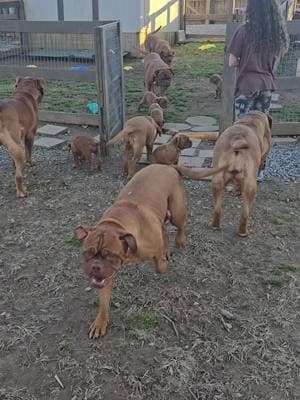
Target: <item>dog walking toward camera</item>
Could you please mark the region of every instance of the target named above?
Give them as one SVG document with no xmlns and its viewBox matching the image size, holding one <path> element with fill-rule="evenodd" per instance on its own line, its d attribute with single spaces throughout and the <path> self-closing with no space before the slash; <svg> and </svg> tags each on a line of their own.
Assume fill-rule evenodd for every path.
<svg viewBox="0 0 300 400">
<path fill-rule="evenodd" d="M 168 235 L 165 226 L 166 217 L 170 220 L 171 224 L 177 228 L 175 243 L 178 248 L 184 249 L 186 244 L 187 206 L 185 189 L 181 183 L 180 174 L 171 166 L 155 164 L 148 166 L 137 172 L 134 176 L 121 191 L 115 202 L 103 215 L 99 222 L 93 226 L 81 225 L 74 230 L 75 239 L 84 240 L 82 251 L 82 263 L 83 269 L 90 281 L 91 286 L 99 289 L 99 308 L 96 318 L 89 328 L 89 338 L 97 338 L 106 334 L 110 310 L 110 300 L 115 276 L 126 264 L 149 260 L 153 261 L 157 273 L 167 272 L 170 255 Z M 220 170 L 208 169 L 201 172 L 203 177 L 208 176 Z"/>
<path fill-rule="evenodd" d="M 163 127 L 165 120 L 164 122 L 164 117 L 163 110 L 158 103 L 154 103 L 150 105 L 149 110 L 149 114 L 154 120 L 161 130 L 161 132 Z"/>
<path fill-rule="evenodd" d="M 238 231 L 238 235 L 242 237 L 248 236 L 248 218 L 256 196 L 257 190 L 257 176 L 258 172 L 264 164 L 267 158 L 271 142 L 271 136 L 272 120 L 270 116 L 260 111 L 250 111 L 222 133 L 216 142 L 213 155 L 213 168 L 225 167 L 225 170 L 213 176 L 212 183 L 213 200 L 214 206 L 213 217 L 211 227 L 216 230 L 221 228 L 222 206 L 222 197 L 227 184 L 231 182 L 234 183 L 236 191 L 240 192 L 243 197 L 243 208 Z M 189 177 L 193 179 L 197 179 L 198 171 L 192 171 L 188 168 L 179 166 L 177 168 L 182 175 Z"/>
<path fill-rule="evenodd" d="M 101 165 L 100 150 L 99 145 L 93 137 L 89 135 L 78 135 L 73 138 L 71 143 L 69 144 L 69 148 L 72 153 L 74 161 L 75 167 L 79 167 L 81 160 L 85 160 L 89 162 L 92 170 L 93 171 L 97 169 L 101 169 Z"/>
<path fill-rule="evenodd" d="M 158 134 L 161 134 L 161 129 L 151 116 L 139 116 L 129 119 L 125 124 L 124 129 L 108 142 L 106 146 L 111 146 L 122 140 L 124 141 L 124 151 L 123 174 L 126 175 L 130 180 L 134 174 L 136 169 L 136 165 L 141 158 L 144 146 L 146 147 L 147 153 L 147 160 L 150 161 L 150 157 L 152 153 L 153 145 Z"/>
<path fill-rule="evenodd" d="M 218 74 L 214 74 L 210 77 L 209 81 L 216 86 L 215 99 L 221 99 L 222 95 L 223 81 L 222 77 Z"/>
<path fill-rule="evenodd" d="M 16 80 L 14 91 L 11 97 L 0 101 L 0 145 L 4 146 L 14 161 L 15 167 L 15 174 L 16 194 L 19 199 L 27 196 L 27 192 L 23 180 L 23 173 L 26 161 L 32 166 L 37 164 L 32 158 L 32 150 L 35 136 L 38 124 L 38 107 L 42 100 L 46 86 L 45 80 L 40 78 L 22 77 L 18 77 Z"/>
<path fill-rule="evenodd" d="M 154 150 L 151 157 L 151 163 L 166 164 L 168 165 L 177 164 L 182 150 L 192 147 L 192 142 L 189 137 L 183 134 L 176 134 L 170 143 L 161 145 Z"/>
<path fill-rule="evenodd" d="M 161 58 L 167 65 L 171 65 L 173 58 L 175 54 L 174 50 L 172 50 L 168 41 L 160 38 L 156 33 L 161 29 L 161 26 L 153 32 L 147 35 L 147 37 L 145 43 L 145 49 L 149 52 L 155 52 L 159 54 Z"/>
<path fill-rule="evenodd" d="M 152 52 L 145 55 L 144 60 L 145 80 L 144 78 L 146 91 L 151 91 L 154 93 L 158 92 L 160 97 L 164 96 L 171 83 L 174 73 L 172 68 L 161 59 L 160 55 L 154 52 Z"/>
</svg>

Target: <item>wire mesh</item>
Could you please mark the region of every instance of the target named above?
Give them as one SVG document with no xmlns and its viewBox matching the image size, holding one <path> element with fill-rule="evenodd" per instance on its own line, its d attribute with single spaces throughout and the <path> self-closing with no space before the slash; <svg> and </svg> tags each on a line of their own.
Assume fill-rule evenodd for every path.
<svg viewBox="0 0 300 400">
<path fill-rule="evenodd" d="M 300 103 L 299 105 L 300 90 L 295 88 L 296 89 L 282 90 L 277 90 L 273 95 L 273 99 L 271 109 L 271 113 L 275 122 L 300 122 Z M 300 31 L 298 35 L 290 35 L 290 43 L 289 50 L 281 60 L 277 68 L 275 76 L 279 79 L 282 78 L 293 78 L 300 77 Z"/>
</svg>

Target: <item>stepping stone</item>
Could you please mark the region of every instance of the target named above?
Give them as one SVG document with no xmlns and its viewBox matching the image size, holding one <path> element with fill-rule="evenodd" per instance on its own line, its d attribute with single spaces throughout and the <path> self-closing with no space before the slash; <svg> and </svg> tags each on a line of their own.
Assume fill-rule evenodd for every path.
<svg viewBox="0 0 300 400">
<path fill-rule="evenodd" d="M 67 141 L 65 140 L 54 138 L 43 137 L 36 140 L 35 139 L 34 145 L 40 147 L 41 147 L 49 149 L 54 148 L 63 144 Z"/>
<path fill-rule="evenodd" d="M 202 167 L 204 160 L 204 158 L 196 157 L 180 156 L 179 159 L 179 164 L 183 164 L 185 166 L 190 167 L 194 167 L 198 168 Z"/>
<path fill-rule="evenodd" d="M 183 123 L 165 123 L 163 126 L 163 128 L 168 130 L 183 131 L 188 130 L 192 127 L 190 125 Z"/>
<path fill-rule="evenodd" d="M 219 130 L 219 126 L 214 125 L 210 125 L 208 126 L 195 126 L 191 128 L 191 131 L 194 132 L 218 132 Z"/>
<path fill-rule="evenodd" d="M 52 137 L 56 136 L 60 134 L 66 133 L 68 131 L 68 127 L 64 127 L 60 126 L 47 124 L 48 125 L 46 125 L 42 127 L 37 130 L 37 133 L 44 136 L 48 136 Z"/>
<path fill-rule="evenodd" d="M 204 150 L 200 149 L 199 153 L 199 157 L 202 158 L 212 158 L 213 156 L 213 150 Z"/>
<path fill-rule="evenodd" d="M 173 136 L 164 134 L 160 136 L 157 136 L 155 143 L 156 144 L 165 144 L 171 140 Z"/>
<path fill-rule="evenodd" d="M 275 137 L 277 138 L 272 138 L 272 143 L 286 144 L 290 143 L 294 143 L 298 140 L 290 137 Z"/>
<path fill-rule="evenodd" d="M 192 139 L 190 136 L 190 138 L 192 142 L 192 148 L 196 148 L 200 145 L 201 141 L 200 139 Z"/>
<path fill-rule="evenodd" d="M 275 103 L 276 104 L 272 103 L 271 102 L 270 111 L 273 112 L 281 111 L 283 107 L 282 105 Z"/>
<path fill-rule="evenodd" d="M 278 102 L 279 100 L 280 94 L 278 93 L 272 93 L 272 102 Z"/>
<path fill-rule="evenodd" d="M 192 157 L 196 155 L 197 151 L 195 148 L 187 148 L 189 149 L 185 149 L 181 151 L 181 156 L 185 156 Z"/>
<path fill-rule="evenodd" d="M 212 126 L 210 125 L 216 126 L 217 122 L 218 121 L 214 118 L 206 116 L 193 116 L 195 117 L 190 117 L 186 119 L 186 122 L 191 125 L 194 126 L 203 127 Z"/>
</svg>

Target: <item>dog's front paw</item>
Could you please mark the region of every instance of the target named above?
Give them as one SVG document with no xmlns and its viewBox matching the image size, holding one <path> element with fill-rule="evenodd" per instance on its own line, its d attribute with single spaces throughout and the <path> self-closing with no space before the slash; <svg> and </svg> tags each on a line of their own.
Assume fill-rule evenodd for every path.
<svg viewBox="0 0 300 400">
<path fill-rule="evenodd" d="M 104 320 L 98 319 L 96 318 L 94 322 L 90 325 L 89 330 L 89 338 L 92 339 L 93 339 L 105 336 L 107 331 L 108 320 Z"/>
<path fill-rule="evenodd" d="M 33 159 L 29 160 L 28 161 L 28 162 L 31 167 L 33 167 L 37 165 L 37 162 Z"/>
<path fill-rule="evenodd" d="M 27 193 L 26 189 L 21 189 L 23 190 L 18 190 L 17 193 L 17 198 L 23 198 L 27 197 Z"/>
</svg>

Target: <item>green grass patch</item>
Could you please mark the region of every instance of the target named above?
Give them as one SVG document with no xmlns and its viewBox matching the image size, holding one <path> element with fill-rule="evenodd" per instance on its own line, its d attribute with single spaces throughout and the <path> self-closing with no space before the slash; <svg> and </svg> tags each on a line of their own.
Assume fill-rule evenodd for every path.
<svg viewBox="0 0 300 400">
<path fill-rule="evenodd" d="M 278 217 L 276 216 L 274 216 L 270 218 L 270 222 L 274 225 L 283 225 L 284 223 L 284 221 Z"/>
<path fill-rule="evenodd" d="M 125 343 L 123 344 L 119 347 L 120 352 L 124 354 L 127 354 L 129 350 L 129 345 Z"/>
<path fill-rule="evenodd" d="M 82 241 L 78 240 L 73 237 L 71 237 L 66 240 L 66 248 L 70 249 L 71 248 L 80 248 L 82 245 Z"/>
<path fill-rule="evenodd" d="M 146 313 L 142 313 L 144 314 L 140 314 L 136 315 L 130 319 L 129 320 L 128 324 L 129 330 L 152 330 L 156 328 L 159 325 L 160 319 L 157 315 Z"/>
<path fill-rule="evenodd" d="M 288 264 L 282 263 L 274 268 L 272 275 L 268 281 L 269 284 L 274 287 L 281 288 L 287 285 L 289 282 L 291 278 L 291 273 L 295 273 L 297 270 L 296 266 L 292 264 L 286 263 Z"/>
</svg>

